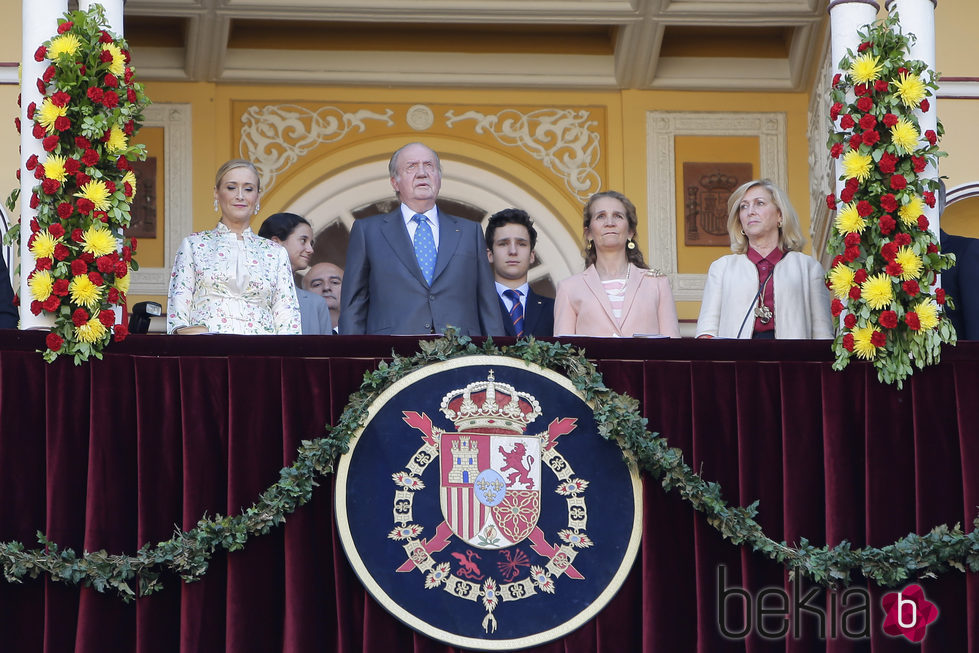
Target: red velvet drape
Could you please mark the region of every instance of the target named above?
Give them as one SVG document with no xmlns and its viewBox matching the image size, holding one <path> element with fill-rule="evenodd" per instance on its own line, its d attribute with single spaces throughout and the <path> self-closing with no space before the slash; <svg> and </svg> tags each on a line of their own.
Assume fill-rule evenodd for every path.
<svg viewBox="0 0 979 653">
<path fill-rule="evenodd" d="M 39 357 L 43 334 L 0 331 L 0 539 L 34 543 L 37 529 L 65 548 L 127 552 L 171 536 L 175 527 L 190 528 L 202 514 L 233 513 L 250 504 L 293 458 L 301 440 L 321 436 L 324 424 L 336 420 L 364 374 L 392 351 L 410 355 L 418 346 L 412 338 L 208 337 L 192 338 L 137 336 L 110 348 L 104 359 L 79 368 L 64 360 L 48 366 Z M 826 343 L 580 340 L 599 364 L 609 387 L 639 398 L 651 430 L 662 432 L 707 479 L 719 482 L 732 504 L 761 499 L 759 521 L 776 540 L 884 545 L 911 531 L 923 532 L 936 524 L 962 522 L 971 530 L 979 501 L 979 345 L 967 342 L 945 352 L 942 365 L 917 373 L 901 392 L 878 383 L 872 367 L 858 363 L 836 374 Z M 0 651 L 235 651 L 385 651 L 433 652 L 451 650 L 401 625 L 369 598 L 348 566 L 334 529 L 331 484 L 328 478 L 309 503 L 271 534 L 253 539 L 241 552 L 217 555 L 203 581 L 189 584 L 165 575 L 163 592 L 127 605 L 114 596 L 46 581 L 0 582 Z M 725 541 L 689 506 L 646 479 L 645 530 L 639 560 L 621 591 L 593 622 L 538 651 L 655 651 L 659 652 L 772 651 L 901 651 L 913 647 L 881 633 L 880 592 L 875 591 L 870 641 L 820 640 L 814 617 L 803 621 L 800 638 L 726 640 L 717 625 L 717 569 L 725 566 L 728 586 L 792 588 L 780 566 Z M 979 577 L 953 571 L 922 586 L 941 612 L 920 649 L 927 652 L 979 651 Z M 729 626 L 739 626 L 744 615 L 728 614 Z"/>
</svg>

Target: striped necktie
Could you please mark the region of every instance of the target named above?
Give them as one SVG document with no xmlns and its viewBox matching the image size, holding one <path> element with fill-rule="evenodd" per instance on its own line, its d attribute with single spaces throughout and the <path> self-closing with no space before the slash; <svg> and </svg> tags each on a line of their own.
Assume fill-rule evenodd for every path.
<svg viewBox="0 0 979 653">
<path fill-rule="evenodd" d="M 431 285 L 433 279 L 437 254 L 432 231 L 426 216 L 422 214 L 415 214 L 412 219 L 417 223 L 413 243 L 417 262 L 427 283 Z"/>
<path fill-rule="evenodd" d="M 509 315 L 514 328 L 515 333 L 518 338 L 523 336 L 524 328 L 524 314 L 523 307 L 520 300 L 521 292 L 514 289 L 508 289 L 502 294 L 506 297 L 511 300 L 512 304 Z"/>
</svg>

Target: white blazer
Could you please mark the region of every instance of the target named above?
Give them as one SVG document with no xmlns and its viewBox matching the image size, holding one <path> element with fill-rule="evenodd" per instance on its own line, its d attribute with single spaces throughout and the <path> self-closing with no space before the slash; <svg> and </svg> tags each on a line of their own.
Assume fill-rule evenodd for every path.
<svg viewBox="0 0 979 653">
<path fill-rule="evenodd" d="M 818 261 L 802 252 L 789 252 L 776 264 L 772 281 L 774 293 L 775 339 L 830 339 L 834 338 L 830 306 L 830 296 L 825 283 L 825 273 Z M 708 335 L 726 338 L 751 339 L 754 322 L 753 312 L 745 322 L 745 316 L 757 302 L 756 296 L 759 286 L 757 266 L 744 255 L 731 254 L 714 261 L 710 266 L 697 327 L 697 336 Z"/>
</svg>

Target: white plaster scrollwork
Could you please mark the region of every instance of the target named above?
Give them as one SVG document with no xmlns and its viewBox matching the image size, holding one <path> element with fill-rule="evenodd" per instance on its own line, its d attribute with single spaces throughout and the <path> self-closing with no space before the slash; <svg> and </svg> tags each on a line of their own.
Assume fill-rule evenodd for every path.
<svg viewBox="0 0 979 653">
<path fill-rule="evenodd" d="M 277 175 L 319 144 L 339 141 L 353 130 L 365 132 L 365 120 L 377 120 L 393 128 L 393 110 L 387 109 L 382 114 L 364 108 L 351 114 L 331 105 L 314 110 L 296 105 L 283 105 L 250 106 L 242 115 L 240 154 L 254 163 L 261 177 L 263 190 L 267 190 L 273 185 Z"/>
<path fill-rule="evenodd" d="M 490 133 L 503 145 L 519 147 L 543 163 L 547 169 L 564 179 L 566 187 L 583 201 L 601 188 L 601 178 L 595 169 L 601 156 L 600 135 L 592 130 L 599 122 L 590 119 L 590 112 L 586 110 L 547 108 L 523 113 L 509 108 L 496 114 L 484 114 L 473 110 L 457 115 L 451 110 L 445 114 L 446 125 L 451 128 L 458 122 L 471 120 L 475 121 L 474 130 L 477 134 Z"/>
</svg>

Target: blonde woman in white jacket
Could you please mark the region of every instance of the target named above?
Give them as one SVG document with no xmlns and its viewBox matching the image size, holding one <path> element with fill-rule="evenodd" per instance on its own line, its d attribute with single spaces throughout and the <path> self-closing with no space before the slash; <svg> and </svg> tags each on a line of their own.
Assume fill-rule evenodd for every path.
<svg viewBox="0 0 979 653">
<path fill-rule="evenodd" d="M 829 293 L 825 284 L 825 273 L 818 261 L 802 252 L 805 242 L 797 216 L 786 195 L 768 179 L 749 181 L 737 189 L 729 200 L 728 230 L 733 254 L 717 259 L 710 267 L 697 326 L 697 338 L 831 339 L 833 335 Z"/>
</svg>

